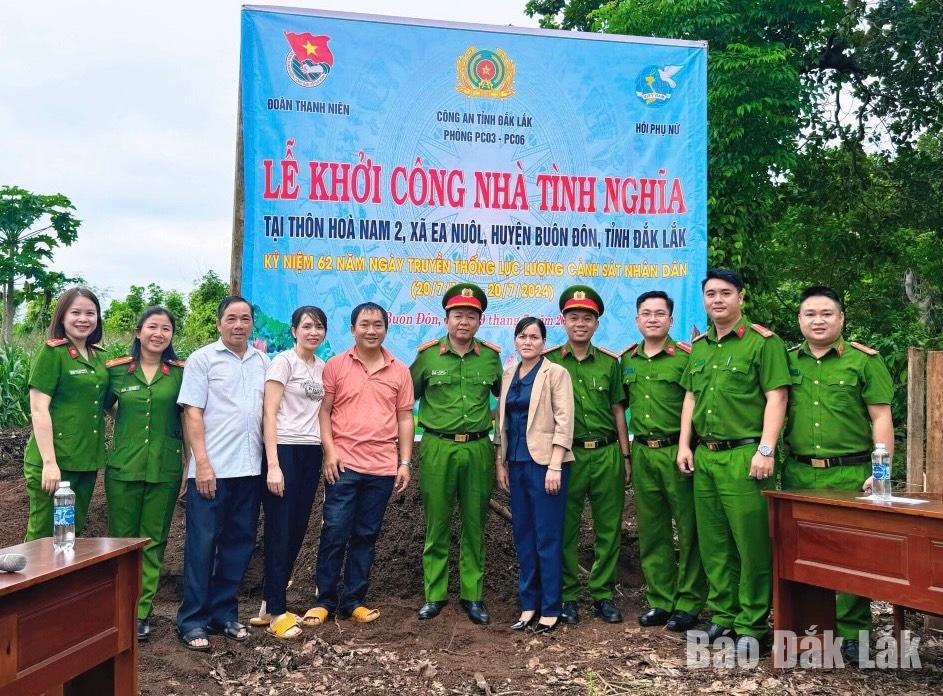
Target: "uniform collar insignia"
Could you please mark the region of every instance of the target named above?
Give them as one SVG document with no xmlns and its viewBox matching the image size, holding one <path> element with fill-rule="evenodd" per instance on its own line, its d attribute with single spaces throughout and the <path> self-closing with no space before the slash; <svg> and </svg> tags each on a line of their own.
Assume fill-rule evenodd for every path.
<svg viewBox="0 0 943 696">
<path fill-rule="evenodd" d="M 72 359 L 77 359 L 79 355 L 79 353 L 76 347 L 70 344 L 68 348 L 68 350 L 69 354 Z"/>
<path fill-rule="evenodd" d="M 842 356 L 845 348 L 845 345 L 843 340 L 840 336 L 839 339 L 834 343 L 832 347 L 840 358 Z"/>
<path fill-rule="evenodd" d="M 132 374 L 136 371 L 137 367 L 136 362 L 132 360 L 128 365 L 127 373 Z"/>
<path fill-rule="evenodd" d="M 746 331 L 746 325 L 741 320 L 736 329 L 735 332 L 738 338 L 743 338 Z"/>
<path fill-rule="evenodd" d="M 170 375 L 170 370 L 168 365 L 166 363 L 162 363 L 161 366 L 161 372 L 166 376 Z"/>
</svg>

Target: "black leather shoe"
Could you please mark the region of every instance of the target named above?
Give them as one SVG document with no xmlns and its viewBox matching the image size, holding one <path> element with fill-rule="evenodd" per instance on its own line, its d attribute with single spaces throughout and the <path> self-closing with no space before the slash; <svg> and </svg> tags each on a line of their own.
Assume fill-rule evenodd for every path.
<svg viewBox="0 0 943 696">
<path fill-rule="evenodd" d="M 639 624 L 644 627 L 662 626 L 667 623 L 672 615 L 666 610 L 658 608 L 653 608 L 638 617 Z"/>
<path fill-rule="evenodd" d="M 535 635 L 548 634 L 554 632 L 562 622 L 559 618 L 553 624 L 549 624 L 535 623 L 533 631 Z"/>
<path fill-rule="evenodd" d="M 562 604 L 562 608 L 560 618 L 563 622 L 571 625 L 575 625 L 579 623 L 578 603 L 575 601 L 564 601 Z"/>
<path fill-rule="evenodd" d="M 666 625 L 667 630 L 677 632 L 684 632 L 694 627 L 697 623 L 698 619 L 697 615 L 693 615 L 685 611 L 677 610 L 671 613 Z"/>
<path fill-rule="evenodd" d="M 523 631 L 533 626 L 539 618 L 536 613 L 527 620 L 520 619 L 511 625 L 511 630 L 518 631 Z"/>
<path fill-rule="evenodd" d="M 739 663 L 743 664 L 751 659 L 757 659 L 767 656 L 771 650 L 771 638 L 768 632 L 765 636 L 755 637 L 743 635 L 737 637 L 735 645 L 736 657 Z"/>
<path fill-rule="evenodd" d="M 447 600 L 438 601 L 426 602 L 418 611 L 418 618 L 421 620 L 426 620 L 434 618 L 438 615 L 447 604 Z"/>
<path fill-rule="evenodd" d="M 151 629 L 149 619 L 138 619 L 137 624 L 137 640 L 143 642 L 149 639 Z"/>
<path fill-rule="evenodd" d="M 463 600 L 459 601 L 472 622 L 479 625 L 486 625 L 490 623 L 490 616 L 483 601 Z"/>
<path fill-rule="evenodd" d="M 840 651 L 843 661 L 846 665 L 858 667 L 864 655 L 858 639 L 853 639 L 843 638 Z"/>
<path fill-rule="evenodd" d="M 716 623 L 712 623 L 707 632 L 708 642 L 711 643 L 722 637 L 736 638 L 736 634 L 732 629 Z"/>
<path fill-rule="evenodd" d="M 624 620 L 621 613 L 614 603 L 612 599 L 604 599 L 593 602 L 594 613 L 608 623 L 620 623 Z"/>
</svg>

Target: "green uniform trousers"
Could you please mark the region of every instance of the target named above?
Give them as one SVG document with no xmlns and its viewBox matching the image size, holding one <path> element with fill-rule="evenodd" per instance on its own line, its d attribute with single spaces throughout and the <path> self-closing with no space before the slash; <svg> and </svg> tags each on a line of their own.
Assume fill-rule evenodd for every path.
<svg viewBox="0 0 943 696">
<path fill-rule="evenodd" d="M 593 601 L 613 598 L 616 580 L 621 539 L 621 525 L 625 496 L 625 470 L 619 443 L 613 443 L 598 449 L 573 448 L 575 461 L 571 463 L 563 531 L 563 601 L 576 601 L 579 595 L 578 556 L 582 513 L 585 499 L 589 498 L 593 522 L 594 540 L 594 559 L 589 575 L 588 588 Z"/>
<path fill-rule="evenodd" d="M 32 541 L 40 538 L 53 536 L 53 513 L 54 503 L 53 496 L 43 491 L 41 481 L 42 476 L 41 467 L 35 467 L 27 464 L 24 468 L 29 505 L 29 515 L 25 541 Z M 75 492 L 75 536 L 81 535 L 86 523 L 89 505 L 96 483 L 97 471 L 79 471 L 60 470 L 60 480 L 69 481 L 71 489 Z"/>
<path fill-rule="evenodd" d="M 771 548 L 768 530 L 767 501 L 760 491 L 774 487 L 774 477 L 760 481 L 749 477 L 751 462 L 757 447 L 751 444 L 724 451 L 714 452 L 702 446 L 695 449 L 694 494 L 699 551 L 708 582 L 708 606 L 713 613 L 713 622 L 735 630 L 738 635 L 761 637 L 769 632 L 768 620 L 772 594 Z"/>
<path fill-rule="evenodd" d="M 488 503 L 495 481 L 494 448 L 490 439 L 486 437 L 472 442 L 457 443 L 426 433 L 421 440 L 419 482 L 424 504 L 426 528 L 423 563 L 425 597 L 427 601 L 445 601 L 448 595 L 448 562 L 452 514 L 456 499 L 459 505 L 461 524 L 459 557 L 460 598 L 471 601 L 482 600 L 485 557 L 485 527 L 488 511 Z"/>
<path fill-rule="evenodd" d="M 636 521 L 638 526 L 640 562 L 646 585 L 646 598 L 649 607 L 662 609 L 669 612 L 677 610 L 697 615 L 703 607 L 707 591 L 707 583 L 697 546 L 697 540 L 692 477 L 681 474 L 676 465 L 677 445 L 654 449 L 635 442 L 632 446 L 632 470 Z M 672 522 L 677 532 L 677 552 L 675 546 Z"/>
<path fill-rule="evenodd" d="M 149 537 L 142 554 L 142 580 L 137 613 L 139 619 L 149 618 L 160 577 L 160 572 L 176 501 L 180 488 L 180 479 L 170 482 L 149 483 L 142 481 L 125 481 L 112 479 L 106 472 L 105 489 L 109 513 L 109 535 L 116 537 Z"/>
<path fill-rule="evenodd" d="M 787 458 L 783 472 L 782 486 L 784 490 L 817 489 L 829 489 L 853 491 L 861 491 L 861 486 L 871 474 L 871 464 L 867 463 L 821 469 Z M 858 639 L 860 631 L 869 631 L 871 627 L 870 599 L 846 593 L 836 593 L 836 613 L 837 635 L 841 637 Z"/>
</svg>

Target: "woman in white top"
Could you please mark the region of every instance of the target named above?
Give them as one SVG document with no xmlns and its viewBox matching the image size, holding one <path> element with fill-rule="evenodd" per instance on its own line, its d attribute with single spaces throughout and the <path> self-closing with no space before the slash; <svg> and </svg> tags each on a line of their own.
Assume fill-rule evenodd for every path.
<svg viewBox="0 0 943 696">
<path fill-rule="evenodd" d="M 278 638 L 291 639 L 301 636 L 300 618 L 286 609 L 286 591 L 308 524 L 321 475 L 322 453 L 318 415 L 324 392 L 322 377 L 325 362 L 313 353 L 325 341 L 327 318 L 319 307 L 301 306 L 292 313 L 291 328 L 296 346 L 275 356 L 266 373 L 263 407 L 263 432 L 267 464 L 266 489 L 263 493 L 264 527 L 264 603 L 260 616 L 250 621 L 254 625 L 268 625 L 267 631 Z"/>
</svg>

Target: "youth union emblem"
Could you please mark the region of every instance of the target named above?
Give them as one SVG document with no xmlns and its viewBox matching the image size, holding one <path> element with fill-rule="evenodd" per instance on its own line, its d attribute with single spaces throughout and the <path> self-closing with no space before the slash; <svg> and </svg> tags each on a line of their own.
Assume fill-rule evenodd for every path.
<svg viewBox="0 0 943 696">
<path fill-rule="evenodd" d="M 330 37 L 323 35 L 313 35 L 308 32 L 298 34 L 286 32 L 285 36 L 291 48 L 286 60 L 286 69 L 291 79 L 301 87 L 317 87 L 326 80 L 333 66 L 334 60 L 332 53 L 328 46 Z"/>
<path fill-rule="evenodd" d="M 493 51 L 488 49 L 477 49 L 472 45 L 456 62 L 458 84 L 455 89 L 460 93 L 469 96 L 492 98 L 506 98 L 512 96 L 515 92 L 513 85 L 515 66 L 505 51 L 499 48 Z"/>
</svg>

